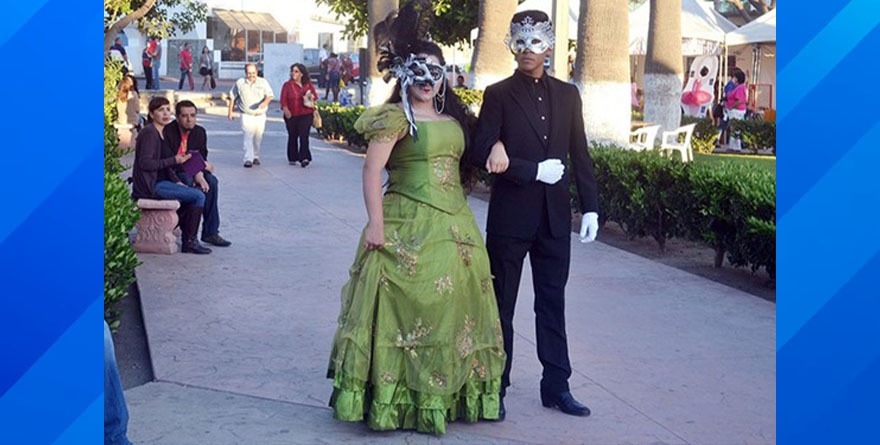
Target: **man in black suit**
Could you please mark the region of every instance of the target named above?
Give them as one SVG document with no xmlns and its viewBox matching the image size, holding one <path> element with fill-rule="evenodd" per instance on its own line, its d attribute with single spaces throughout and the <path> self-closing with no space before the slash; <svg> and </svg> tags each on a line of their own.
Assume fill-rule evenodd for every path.
<svg viewBox="0 0 880 445">
<path fill-rule="evenodd" d="M 208 155 L 206 129 L 196 124 L 197 108 L 194 103 L 188 100 L 184 100 L 177 103 L 175 107 L 176 120 L 168 124 L 164 129 L 163 134 L 173 150 L 198 151 L 205 161 L 204 179 L 206 183 L 200 185 L 206 196 L 204 209 L 201 241 L 220 247 L 226 247 L 232 245 L 229 241 L 220 236 L 219 231 L 220 222 L 218 204 L 218 179 L 213 174 L 214 166 L 206 160 Z"/>
<path fill-rule="evenodd" d="M 524 11 L 513 15 L 508 43 L 517 61 L 517 69 L 512 76 L 488 87 L 485 91 L 475 138 L 473 162 L 497 175 L 493 184 L 488 213 L 487 246 L 501 321 L 507 361 L 502 379 L 502 420 L 505 414 L 503 398 L 509 385 L 513 343 L 513 317 L 524 258 L 528 252 L 532 268 L 535 297 L 537 352 L 543 367 L 541 398 L 544 406 L 555 407 L 568 414 L 587 416 L 591 410 L 574 399 L 569 390 L 568 380 L 571 374 L 564 320 L 564 292 L 569 272 L 571 219 L 569 189 L 570 178 L 564 163 L 569 158 L 577 191 L 579 208 L 584 214 L 580 235 L 581 242 L 594 241 L 598 228 L 597 186 L 587 146 L 579 91 L 576 87 L 549 76 L 544 72 L 543 61 L 552 52 L 553 40 L 552 24 L 546 14 L 540 11 Z M 504 144 L 504 150 L 492 149 L 492 145 L 499 140 Z"/>
</svg>

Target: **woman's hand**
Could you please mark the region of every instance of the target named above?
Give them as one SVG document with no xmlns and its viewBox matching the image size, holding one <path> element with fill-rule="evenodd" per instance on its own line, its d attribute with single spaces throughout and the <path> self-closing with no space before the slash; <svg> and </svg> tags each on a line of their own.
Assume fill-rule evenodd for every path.
<svg viewBox="0 0 880 445">
<path fill-rule="evenodd" d="M 284 107 L 282 109 L 284 117 L 284 118 L 289 119 L 293 116 L 292 115 L 288 108 Z"/>
<path fill-rule="evenodd" d="M 506 171 L 509 165 L 509 157 L 508 157 L 503 143 L 499 139 L 493 146 L 486 163 L 486 170 L 490 173 L 502 173 Z"/>
<path fill-rule="evenodd" d="M 371 222 L 367 226 L 364 238 L 364 246 L 367 251 L 376 250 L 381 249 L 384 245 L 384 225 Z"/>
<path fill-rule="evenodd" d="M 196 174 L 195 179 L 195 183 L 197 184 L 198 188 L 202 190 L 203 192 L 208 193 L 210 189 L 209 185 L 206 180 L 203 172 L 200 172 Z"/>
<path fill-rule="evenodd" d="M 185 153 L 183 154 L 179 154 L 175 155 L 175 160 L 177 164 L 181 164 L 184 163 L 190 159 L 192 155 L 189 153 Z"/>
</svg>

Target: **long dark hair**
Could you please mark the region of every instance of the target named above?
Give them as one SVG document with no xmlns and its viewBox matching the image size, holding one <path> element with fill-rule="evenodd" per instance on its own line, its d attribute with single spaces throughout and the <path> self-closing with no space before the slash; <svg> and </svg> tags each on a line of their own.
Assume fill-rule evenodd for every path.
<svg viewBox="0 0 880 445">
<path fill-rule="evenodd" d="M 448 82 L 444 72 L 443 81 L 445 85 L 445 94 L 443 98 L 444 104 L 439 103 L 440 96 L 435 96 L 434 100 L 438 108 L 442 108 L 442 114 L 447 115 L 455 119 L 461 127 L 464 134 L 465 148 L 460 161 L 460 175 L 462 185 L 468 190 L 474 185 L 477 179 L 477 170 L 467 162 L 470 156 L 472 133 L 475 127 L 476 119 L 474 115 L 463 103 Z M 445 65 L 445 60 L 439 47 L 435 43 L 424 41 L 419 41 L 412 46 L 413 54 L 425 54 L 437 57 L 441 65 Z M 395 85 L 387 103 L 400 103 L 402 99 L 400 91 L 401 87 L 399 79 Z"/>
<path fill-rule="evenodd" d="M 297 68 L 302 74 L 301 83 L 305 86 L 311 84 L 311 80 L 310 79 L 308 70 L 304 64 L 300 63 L 295 63 L 291 65 L 290 69 Z"/>
</svg>

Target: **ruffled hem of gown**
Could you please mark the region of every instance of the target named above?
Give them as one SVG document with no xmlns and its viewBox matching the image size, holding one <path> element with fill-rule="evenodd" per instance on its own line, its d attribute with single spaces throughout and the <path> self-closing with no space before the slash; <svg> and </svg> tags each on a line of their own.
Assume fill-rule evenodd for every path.
<svg viewBox="0 0 880 445">
<path fill-rule="evenodd" d="M 447 423 L 461 419 L 467 422 L 475 422 L 479 420 L 497 420 L 500 406 L 500 377 L 486 381 L 475 378 L 468 378 L 460 390 L 450 395 L 431 394 L 414 390 L 401 383 L 373 386 L 341 374 L 337 372 L 333 377 L 334 390 L 330 402 L 335 419 L 354 422 L 365 420 L 369 428 L 380 431 L 401 429 L 414 430 L 425 433 L 445 434 Z"/>
</svg>

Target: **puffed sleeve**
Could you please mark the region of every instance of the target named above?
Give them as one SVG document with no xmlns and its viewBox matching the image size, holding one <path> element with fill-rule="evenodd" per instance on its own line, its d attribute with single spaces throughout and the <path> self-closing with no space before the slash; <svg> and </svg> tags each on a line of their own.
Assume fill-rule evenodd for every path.
<svg viewBox="0 0 880 445">
<path fill-rule="evenodd" d="M 378 106 L 369 108 L 363 112 L 354 125 L 355 130 L 364 135 L 367 141 L 371 141 L 376 140 L 381 142 L 396 141 L 401 133 L 407 131 L 409 124 L 403 111 L 395 104 L 385 104 Z"/>
</svg>

